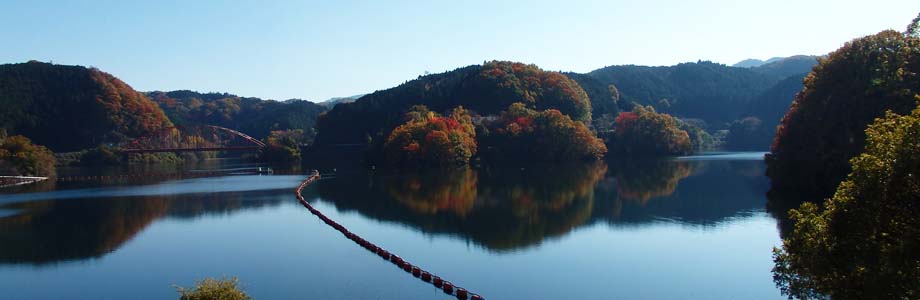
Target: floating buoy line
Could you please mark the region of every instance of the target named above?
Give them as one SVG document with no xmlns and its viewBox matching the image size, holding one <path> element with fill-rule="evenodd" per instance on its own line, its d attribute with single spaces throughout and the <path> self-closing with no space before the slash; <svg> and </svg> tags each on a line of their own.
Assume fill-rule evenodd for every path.
<svg viewBox="0 0 920 300">
<path fill-rule="evenodd" d="M 483 300 L 483 297 L 458 286 L 417 266 L 410 263 L 399 256 L 384 249 L 350 231 L 342 225 L 332 220 L 316 209 L 308 202 L 304 198 L 301 193 L 304 188 L 315 181 L 320 179 L 321 177 L 318 171 L 314 170 L 309 177 L 300 184 L 295 190 L 295 194 L 300 203 L 314 215 L 331 227 L 340 232 L 347 238 L 369 251 L 375 254 L 385 260 L 390 262 L 401 269 L 424 282 L 429 283 L 441 290 L 446 294 L 454 296 L 458 299 L 463 300 Z"/>
</svg>

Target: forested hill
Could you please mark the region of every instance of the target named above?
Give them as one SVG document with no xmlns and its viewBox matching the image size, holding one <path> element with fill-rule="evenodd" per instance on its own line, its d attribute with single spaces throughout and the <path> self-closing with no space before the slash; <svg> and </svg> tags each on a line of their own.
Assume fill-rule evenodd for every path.
<svg viewBox="0 0 920 300">
<path fill-rule="evenodd" d="M 804 73 L 808 73 L 818 62 L 819 56 L 797 55 L 776 60 L 750 69 L 756 72 L 767 75 L 783 78 Z"/>
<path fill-rule="evenodd" d="M 568 74 L 586 90 L 591 97 L 616 98 L 620 110 L 627 110 L 635 103 L 653 106 L 657 111 L 671 114 L 684 119 L 698 119 L 704 121 L 708 130 L 727 129 L 733 127 L 737 130 L 740 121 L 747 119 L 745 131 L 756 131 L 757 136 L 743 140 L 726 140 L 728 148 L 767 150 L 770 144 L 773 130 L 801 87 L 802 79 L 818 61 L 816 56 L 795 56 L 781 59 L 772 59 L 771 62 L 748 68 L 733 67 L 705 61 L 658 67 L 627 65 L 605 67 L 583 75 Z M 757 128 L 750 128 L 752 124 Z"/>
<path fill-rule="evenodd" d="M 338 104 L 318 121 L 317 127 L 318 135 L 315 142 L 320 145 L 367 143 L 368 139 L 384 135 L 403 122 L 406 112 L 414 105 L 424 104 L 433 112 L 444 112 L 461 105 L 475 114 L 494 116 L 507 109 L 512 103 L 521 102 L 532 108 L 542 110 L 553 108 L 577 121 L 588 123 L 591 119 L 591 104 L 586 93 L 578 84 L 561 73 L 544 71 L 533 65 L 501 61 L 493 61 L 480 65 L 468 66 L 444 73 L 421 76 L 396 87 L 366 95 L 351 103 Z"/>
<path fill-rule="evenodd" d="M 176 125 L 198 125 L 203 124 L 220 126 L 238 130 L 259 139 L 266 137 L 272 130 L 301 129 L 310 137 L 314 134 L 313 128 L 319 115 L 326 111 L 326 107 L 309 101 L 294 99 L 283 101 L 266 100 L 250 97 L 242 97 L 225 93 L 200 93 L 192 91 L 182 90 L 167 92 L 156 91 L 146 93 L 166 114 Z"/>
<path fill-rule="evenodd" d="M 587 73 L 605 88 L 609 85 L 614 85 L 621 95 L 620 101 L 627 103 L 635 102 L 644 105 L 651 105 L 659 111 L 670 113 L 683 118 L 695 118 L 704 120 L 711 125 L 717 126 L 742 117 L 750 101 L 785 78 L 781 73 L 786 72 L 786 67 L 774 67 L 773 63 L 754 68 L 737 68 L 715 63 L 702 61 L 695 63 L 684 63 L 673 66 L 657 67 L 637 66 L 631 65 L 606 67 Z M 795 65 L 800 67 L 796 75 L 810 71 L 811 65 Z M 793 94 L 782 100 L 791 103 Z M 587 82 L 579 82 L 584 86 L 591 85 Z M 597 88 L 584 87 L 588 90 Z"/>
<path fill-rule="evenodd" d="M 144 95 L 112 75 L 93 68 L 61 65 L 32 61 L 25 63 L 0 65 L 0 126 L 8 131 L 10 135 L 23 135 L 58 152 L 89 148 L 106 143 L 116 143 L 128 138 L 146 135 L 172 125 L 160 109 Z"/>
</svg>

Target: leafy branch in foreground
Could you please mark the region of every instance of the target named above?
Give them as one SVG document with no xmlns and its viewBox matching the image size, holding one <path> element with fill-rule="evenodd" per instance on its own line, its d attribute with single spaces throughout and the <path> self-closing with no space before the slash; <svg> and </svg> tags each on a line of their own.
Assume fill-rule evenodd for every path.
<svg viewBox="0 0 920 300">
<path fill-rule="evenodd" d="M 825 201 L 823 211 L 814 203 L 806 203 L 789 213 L 795 225 L 793 233 L 783 241 L 783 249 L 774 249 L 774 280 L 786 295 L 802 299 L 917 299 L 920 295 L 920 217 L 920 153 L 920 107 L 908 115 L 900 116 L 889 111 L 884 118 L 877 119 L 866 131 L 866 148 L 864 153 L 850 161 L 853 169 L 845 181 L 840 184 L 832 198 Z"/>
</svg>

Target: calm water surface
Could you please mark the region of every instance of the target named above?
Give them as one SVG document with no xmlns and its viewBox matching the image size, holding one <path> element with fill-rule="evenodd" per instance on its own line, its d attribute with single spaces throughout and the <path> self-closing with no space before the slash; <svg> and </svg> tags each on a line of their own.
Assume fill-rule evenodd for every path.
<svg viewBox="0 0 920 300">
<path fill-rule="evenodd" d="M 762 153 L 720 153 L 661 161 L 636 161 L 565 165 L 542 165 L 519 168 L 483 167 L 449 171 L 386 172 L 342 171 L 308 188 L 305 196 L 320 210 L 362 236 L 447 279 L 491 299 L 783 299 L 771 280 L 771 248 L 781 244 L 775 220 L 764 211 L 768 181 L 763 175 Z M 146 176 L 89 182 L 57 182 L 0 193 L 0 294 L 7 299 L 177 299 L 172 285 L 190 286 L 198 278 L 235 275 L 256 299 L 448 299 L 441 292 L 357 246 L 307 212 L 291 194 L 304 175 L 237 175 L 197 178 L 177 178 Z M 62 174 L 86 172 L 120 173 L 116 171 L 62 170 Z M 240 167 L 217 164 L 201 168 Z"/>
</svg>

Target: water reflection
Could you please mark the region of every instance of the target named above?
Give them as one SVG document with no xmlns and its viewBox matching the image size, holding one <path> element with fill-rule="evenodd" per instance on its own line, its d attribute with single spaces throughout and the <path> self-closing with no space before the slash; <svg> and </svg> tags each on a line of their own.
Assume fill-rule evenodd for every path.
<svg viewBox="0 0 920 300">
<path fill-rule="evenodd" d="M 692 163 L 685 161 L 659 160 L 616 160 L 611 162 L 611 175 L 615 182 L 618 199 L 637 202 L 644 204 L 653 198 L 668 196 L 675 192 L 680 181 L 694 173 L 694 168 L 700 165 L 699 163 Z"/>
<path fill-rule="evenodd" d="M 0 195 L 1 210 L 8 212 L 0 218 L 0 263 L 44 264 L 101 257 L 119 248 L 156 220 L 163 218 L 194 218 L 204 215 L 233 213 L 241 210 L 278 205 L 290 199 L 279 195 L 278 189 L 259 181 L 274 181 L 284 185 L 284 191 L 299 180 L 301 176 L 232 176 L 203 179 L 195 179 L 145 186 L 100 188 L 8 195 Z M 233 190 L 246 192 L 226 192 L 189 194 L 203 189 L 218 191 Z M 148 191 L 159 191 L 159 195 L 153 195 Z M 93 197 L 77 197 L 88 193 Z M 124 194 L 135 195 L 127 198 Z"/>
<path fill-rule="evenodd" d="M 512 249 L 538 243 L 546 237 L 562 234 L 587 221 L 590 217 L 593 187 L 606 171 L 606 165 L 599 164 L 548 167 L 514 168 L 459 169 L 448 171 L 426 171 L 403 174 L 365 173 L 320 182 L 317 187 L 320 197 L 331 202 L 340 209 L 357 211 L 373 218 L 407 224 L 426 232 L 454 235 L 471 240 L 494 250 Z M 554 180 L 558 176 L 564 180 Z"/>
<path fill-rule="evenodd" d="M 768 182 L 763 176 L 763 162 L 754 160 L 719 161 L 707 160 L 650 160 L 646 161 L 619 161 L 561 165 L 536 165 L 525 168 L 485 167 L 398 173 L 380 172 L 359 172 L 320 182 L 317 187 L 320 198 L 333 204 L 339 209 L 353 211 L 375 219 L 405 224 L 427 233 L 450 235 L 465 239 L 494 251 L 508 251 L 537 245 L 549 238 L 565 235 L 578 227 L 600 222 L 616 226 L 640 226 L 657 222 L 675 222 L 704 228 L 748 216 L 763 209 Z"/>
<path fill-rule="evenodd" d="M 403 205 L 417 213 L 424 214 L 436 214 L 440 212 L 450 212 L 464 217 L 472 209 L 477 196 L 478 174 L 469 168 L 447 170 L 432 170 L 408 174 L 400 177 L 388 177 L 384 178 L 386 190 L 389 194 Z"/>
<path fill-rule="evenodd" d="M 319 182 L 315 189 L 307 189 L 307 198 L 329 202 L 341 210 L 356 211 L 369 218 L 403 224 L 423 232 L 456 237 L 496 252 L 511 251 L 536 246 L 549 239 L 565 235 L 580 227 L 600 223 L 612 226 L 646 226 L 660 222 L 673 222 L 705 229 L 748 216 L 764 208 L 767 180 L 763 175 L 763 163 L 758 161 L 656 160 L 652 161 L 620 161 L 557 165 L 534 165 L 526 168 L 484 167 L 397 173 L 362 171 Z M 193 218 L 208 214 L 228 214 L 251 208 L 294 202 L 287 192 L 301 180 L 303 176 L 228 176 L 189 179 L 149 184 L 130 182 L 106 183 L 102 186 L 83 186 L 78 183 L 50 183 L 30 187 L 31 193 L 0 194 L 0 263 L 42 264 L 100 257 L 119 248 L 156 220 L 166 218 Z"/>
<path fill-rule="evenodd" d="M 763 210 L 765 200 L 764 193 L 768 188 L 769 181 L 761 175 L 764 167 L 761 161 L 647 161 L 645 162 L 632 162 L 626 165 L 614 163 L 619 167 L 597 188 L 598 198 L 602 199 L 596 209 L 598 218 L 609 224 L 619 226 L 634 226 L 663 221 L 678 222 L 682 224 L 708 227 L 731 221 L 736 218 L 749 216 L 755 212 Z"/>
</svg>

